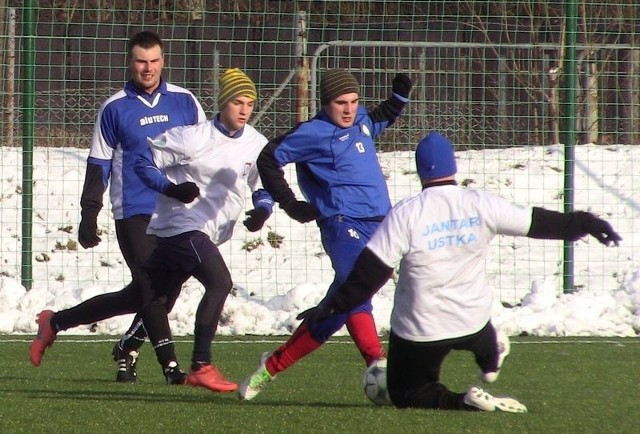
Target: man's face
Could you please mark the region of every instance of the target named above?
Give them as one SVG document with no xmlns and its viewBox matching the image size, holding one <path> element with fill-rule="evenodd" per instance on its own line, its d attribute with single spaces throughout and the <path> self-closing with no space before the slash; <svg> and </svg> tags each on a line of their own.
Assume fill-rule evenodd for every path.
<svg viewBox="0 0 640 434">
<path fill-rule="evenodd" d="M 337 97 L 327 104 L 324 108 L 328 116 L 332 121 L 334 123 L 340 127 L 345 128 L 351 127 L 354 123 L 359 101 L 359 97 L 357 93 L 347 93 Z"/>
<path fill-rule="evenodd" d="M 252 114 L 255 104 L 255 100 L 251 98 L 243 96 L 231 98 L 222 109 L 220 113 L 220 120 L 223 126 L 228 129 L 232 135 L 245 126 Z"/>
<path fill-rule="evenodd" d="M 164 57 L 160 46 L 156 46 L 146 49 L 139 46 L 134 46 L 131 51 L 129 61 L 129 67 L 132 78 L 137 87 L 149 93 L 151 93 L 157 89 L 160 83 L 162 70 L 164 65 Z"/>
</svg>

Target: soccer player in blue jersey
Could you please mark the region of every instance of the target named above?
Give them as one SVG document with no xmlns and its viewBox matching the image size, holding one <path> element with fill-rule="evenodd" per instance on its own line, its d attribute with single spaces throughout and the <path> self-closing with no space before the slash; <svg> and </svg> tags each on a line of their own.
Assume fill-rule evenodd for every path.
<svg viewBox="0 0 640 434">
<path fill-rule="evenodd" d="M 392 80 L 392 96 L 370 111 L 360 105 L 359 83 L 351 73 L 341 68 L 325 72 L 320 84 L 321 110 L 313 119 L 302 123 L 286 134 L 270 142 L 263 150 L 258 160 L 258 167 L 264 187 L 291 218 L 302 223 L 315 220 L 320 229 L 323 246 L 331 260 L 336 275 L 328 293 L 335 290 L 345 280 L 358 256 L 391 207 L 387 185 L 379 164 L 374 140 L 399 117 L 407 102 L 412 85 L 410 78 L 404 74 L 399 74 Z M 385 357 L 372 314 L 371 299 L 347 312 L 323 322 L 310 329 L 301 324 L 287 342 L 271 353 L 264 353 L 256 371 L 242 381 L 239 390 L 240 399 L 252 400 L 275 376 L 318 348 L 345 324 L 367 365 Z M 298 200 L 285 179 L 282 167 L 291 163 L 296 163 L 298 182 L 306 201 Z"/>
<path fill-rule="evenodd" d="M 152 295 L 141 294 L 140 267 L 155 247 L 155 237 L 145 233 L 159 193 L 143 183 L 133 169 L 139 154 L 150 153 L 146 137 L 154 137 L 172 127 L 195 124 L 207 120 L 203 109 L 193 94 L 187 90 L 167 82 L 161 77 L 164 64 L 163 42 L 154 32 L 143 31 L 130 38 L 128 45 L 128 59 L 131 78 L 122 89 L 105 101 L 99 110 L 90 149 L 81 201 L 81 219 L 78 235 L 79 243 L 86 249 L 96 247 L 101 241 L 97 228 L 97 217 L 103 205 L 103 196 L 108 184 L 117 239 L 123 256 L 131 272 L 132 282 L 119 292 L 100 295 L 69 309 L 53 313 L 43 312 L 37 321 L 50 322 L 56 331 L 63 330 L 121 314 L 135 312 L 140 301 Z M 118 364 L 117 381 L 132 382 L 136 380 L 135 363 L 139 348 L 145 340 L 146 332 L 137 316 L 130 329 L 114 348 L 113 355 Z M 45 349 L 37 338 L 31 346 L 31 362 L 38 367 Z"/>
</svg>

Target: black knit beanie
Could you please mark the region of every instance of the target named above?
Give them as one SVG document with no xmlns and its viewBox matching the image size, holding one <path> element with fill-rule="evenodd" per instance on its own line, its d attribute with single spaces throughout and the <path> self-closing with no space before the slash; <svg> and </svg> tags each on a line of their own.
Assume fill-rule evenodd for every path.
<svg viewBox="0 0 640 434">
<path fill-rule="evenodd" d="M 329 103 L 338 96 L 348 93 L 355 93 L 359 94 L 359 84 L 355 77 L 349 72 L 343 69 L 332 69 L 324 73 L 320 83 L 320 101 L 323 106 Z"/>
</svg>

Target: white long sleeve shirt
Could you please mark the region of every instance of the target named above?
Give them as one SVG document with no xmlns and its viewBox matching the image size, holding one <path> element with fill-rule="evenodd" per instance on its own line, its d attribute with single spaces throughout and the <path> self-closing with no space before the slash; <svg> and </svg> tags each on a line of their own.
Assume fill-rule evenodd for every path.
<svg viewBox="0 0 640 434">
<path fill-rule="evenodd" d="M 247 186 L 253 191 L 261 186 L 255 161 L 268 140 L 250 125 L 245 125 L 242 134 L 238 137 L 228 137 L 216 128 L 212 120 L 192 126 L 174 128 L 149 141 L 154 163 L 160 170 L 164 171 L 167 179 L 176 184 L 192 181 L 200 188 L 200 195 L 193 202 L 186 204 L 164 195 L 160 195 L 146 232 L 162 237 L 168 237 L 195 230 L 206 233 L 217 246 L 231 238 L 234 226 L 244 207 Z"/>
</svg>

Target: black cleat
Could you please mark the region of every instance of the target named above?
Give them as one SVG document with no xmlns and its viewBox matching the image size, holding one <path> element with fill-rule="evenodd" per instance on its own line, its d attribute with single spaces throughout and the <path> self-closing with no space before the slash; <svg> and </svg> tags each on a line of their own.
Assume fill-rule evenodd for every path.
<svg viewBox="0 0 640 434">
<path fill-rule="evenodd" d="M 187 374 L 181 370 L 177 362 L 173 361 L 169 363 L 168 367 L 164 368 L 163 372 L 168 385 L 182 385 L 186 383 L 187 379 Z"/>
<path fill-rule="evenodd" d="M 125 383 L 133 383 L 137 381 L 137 376 L 136 363 L 139 353 L 133 350 L 128 353 L 124 350 L 120 348 L 117 342 L 112 351 L 113 359 L 117 362 L 118 368 L 116 379 L 116 382 Z"/>
</svg>

